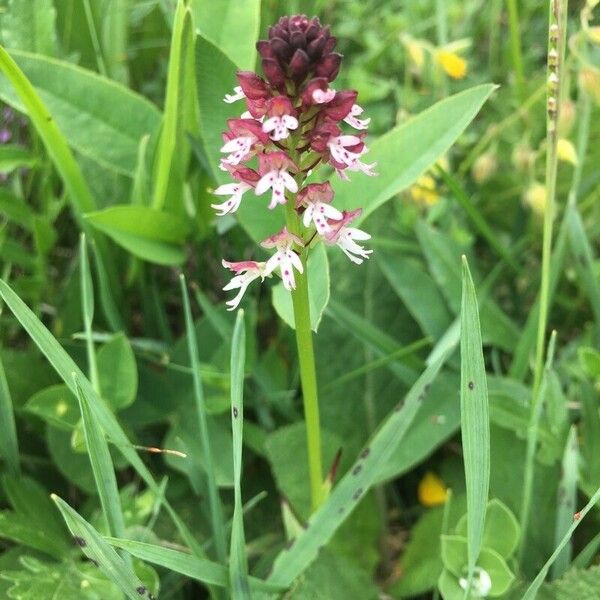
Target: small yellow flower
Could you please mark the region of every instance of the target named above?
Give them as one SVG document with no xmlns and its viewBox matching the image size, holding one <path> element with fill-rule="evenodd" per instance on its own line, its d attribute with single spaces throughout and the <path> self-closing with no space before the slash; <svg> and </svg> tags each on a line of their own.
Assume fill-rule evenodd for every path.
<svg viewBox="0 0 600 600">
<path fill-rule="evenodd" d="M 545 185 L 538 182 L 533 182 L 525 192 L 523 197 L 524 203 L 532 209 L 534 213 L 540 217 L 544 215 L 546 204 L 546 197 L 547 197 Z"/>
<path fill-rule="evenodd" d="M 403 40 L 403 42 L 411 59 L 417 68 L 420 70 L 423 68 L 425 57 L 423 45 L 417 41 L 407 36 Z"/>
<path fill-rule="evenodd" d="M 410 187 L 409 192 L 411 198 L 414 203 L 423 206 L 431 206 L 437 203 L 440 197 L 437 188 L 436 180 L 430 175 L 426 173 L 419 177 L 414 184 Z"/>
<path fill-rule="evenodd" d="M 436 54 L 436 59 L 447 75 L 454 79 L 462 79 L 466 75 L 468 66 L 467 61 L 455 53 L 447 50 L 439 50 Z"/>
<path fill-rule="evenodd" d="M 577 163 L 577 153 L 575 148 L 573 144 L 568 140 L 564 138 L 560 138 L 557 143 L 557 155 L 560 160 L 576 165 Z"/>
<path fill-rule="evenodd" d="M 418 496 L 421 504 L 427 507 L 442 505 L 446 502 L 448 493 L 446 486 L 438 476 L 431 472 L 427 472 L 423 478 L 419 483 L 418 488 Z"/>
</svg>

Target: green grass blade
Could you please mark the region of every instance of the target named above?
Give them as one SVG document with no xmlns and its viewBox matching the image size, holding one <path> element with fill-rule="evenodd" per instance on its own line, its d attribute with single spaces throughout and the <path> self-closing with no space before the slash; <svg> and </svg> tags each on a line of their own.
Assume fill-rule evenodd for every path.
<svg viewBox="0 0 600 600">
<path fill-rule="evenodd" d="M 160 489 L 146 466 L 142 461 L 115 417 L 103 399 L 96 393 L 91 384 L 68 354 L 35 315 L 4 281 L 0 279 L 0 296 L 15 316 L 63 381 L 70 389 L 73 394 L 78 394 L 71 374 L 75 373 L 83 391 L 90 400 L 90 405 L 94 417 L 107 435 L 116 445 L 124 457 L 151 489 L 158 494 Z M 203 552 L 186 525 L 173 509 L 169 502 L 165 498 L 164 505 L 186 543 L 192 548 L 195 554 L 202 556 Z"/>
<path fill-rule="evenodd" d="M 90 380 L 95 390 L 100 394 L 99 379 L 96 356 L 92 332 L 92 328 L 94 313 L 94 293 L 87 251 L 87 247 L 85 234 L 80 234 L 80 282 L 82 305 L 83 319 L 86 347 Z"/>
<path fill-rule="evenodd" d="M 490 467 L 490 446 L 489 407 L 485 366 L 483 355 L 477 299 L 466 257 L 463 257 L 463 287 L 461 317 L 461 419 L 462 440 L 467 496 L 468 571 L 471 576 L 481 549 L 489 489 Z"/>
<path fill-rule="evenodd" d="M 243 429 L 243 400 L 245 353 L 245 336 L 244 313 L 241 309 L 237 315 L 232 341 L 231 354 L 231 409 L 233 444 L 234 492 L 234 509 L 231 538 L 230 557 L 230 590 L 232 598 L 243 600 L 251 598 L 248 580 L 248 568 L 245 543 L 241 486 L 242 465 Z"/>
<path fill-rule="evenodd" d="M 522 600 L 535 600 L 538 592 L 550 568 L 565 546 L 571 538 L 574 532 L 587 514 L 600 500 L 600 489 L 599 487 L 589 501 L 581 511 L 575 514 L 573 522 L 561 541 L 538 574 L 525 593 Z"/>
<path fill-rule="evenodd" d="M 592 562 L 597 555 L 600 548 L 600 532 L 593 537 L 572 561 L 571 566 L 576 569 L 584 569 L 590 566 Z"/>
<path fill-rule="evenodd" d="M 200 437 L 204 456 L 206 457 L 205 466 L 207 481 L 210 516 L 217 558 L 221 563 L 225 564 L 227 559 L 226 548 L 226 538 L 222 506 L 217 485 L 212 451 L 208 431 L 207 414 L 200 373 L 198 368 L 199 363 L 196 333 L 192 317 L 188 293 L 184 276 L 180 275 L 180 280 L 184 311 L 189 356 L 192 372 L 194 392 Z"/>
<path fill-rule="evenodd" d="M 133 571 L 131 567 L 126 564 L 117 553 L 87 521 L 82 518 L 79 514 L 58 496 L 52 493 L 51 498 L 55 502 L 76 542 L 86 557 L 96 562 L 100 570 L 132 600 L 150 600 L 155 597 L 142 583 Z"/>
<path fill-rule="evenodd" d="M 107 542 L 116 547 L 124 550 L 146 562 L 158 565 L 196 580 L 205 584 L 223 587 L 228 586 L 228 572 L 225 566 L 209 560 L 199 558 L 190 554 L 157 545 L 126 539 L 105 538 Z M 251 589 L 256 592 L 269 592 L 274 593 L 282 590 L 282 587 L 250 576 L 249 580 Z"/>
<path fill-rule="evenodd" d="M 124 537 L 125 527 L 118 487 L 114 468 L 104 433 L 98 423 L 94 418 L 88 401 L 74 373 L 74 382 L 76 387 L 79 406 L 82 418 L 86 446 L 102 508 L 107 523 L 109 535 L 116 537 Z"/>
<path fill-rule="evenodd" d="M 389 458 L 407 432 L 421 405 L 426 399 L 430 386 L 450 353 L 446 353 L 441 359 L 426 369 L 409 391 L 406 396 L 384 422 L 361 453 L 353 466 L 333 489 L 328 498 L 311 516 L 306 527 L 288 548 L 280 553 L 276 559 L 268 581 L 287 587 L 306 570 L 316 557 L 321 547 L 326 544 L 377 479 L 381 467 Z"/>
<path fill-rule="evenodd" d="M 163 125 L 157 151 L 156 174 L 153 193 L 152 207 L 159 210 L 165 205 L 169 183 L 176 158 L 175 152 L 178 142 L 182 141 L 180 132 L 182 124 L 182 115 L 184 76 L 186 69 L 186 59 L 193 55 L 189 51 L 189 46 L 194 44 L 192 14 L 183 0 L 179 0 L 177 4 L 170 47 L 171 51 L 168 70 Z"/>
<path fill-rule="evenodd" d="M 565 447 L 562 464 L 561 477 L 558 489 L 556 522 L 555 529 L 555 543 L 558 545 L 573 521 L 573 507 L 576 501 L 577 494 L 579 453 L 577 439 L 577 431 L 575 426 L 571 426 Z M 572 556 L 572 546 L 569 541 L 564 546 L 552 566 L 551 575 L 553 580 L 559 578 L 570 568 Z"/>
<path fill-rule="evenodd" d="M 233 330 L 230 323 L 215 307 L 207 296 L 196 285 L 192 283 L 192 287 L 196 301 L 201 308 L 207 319 L 219 334 L 223 341 L 227 342 L 231 339 Z"/>
<path fill-rule="evenodd" d="M 20 475 L 20 467 L 18 441 L 12 400 L 1 356 L 0 354 L 0 454 L 4 459 L 10 474 L 16 476 Z"/>
<path fill-rule="evenodd" d="M 71 152 L 64 137 L 41 99 L 22 71 L 4 48 L 0 47 L 0 69 L 12 84 L 24 105 L 31 120 L 42 140 L 46 149 L 64 182 L 75 210 L 76 215 L 80 217 L 82 213 L 94 210 L 96 206 L 95 201 Z"/>
</svg>

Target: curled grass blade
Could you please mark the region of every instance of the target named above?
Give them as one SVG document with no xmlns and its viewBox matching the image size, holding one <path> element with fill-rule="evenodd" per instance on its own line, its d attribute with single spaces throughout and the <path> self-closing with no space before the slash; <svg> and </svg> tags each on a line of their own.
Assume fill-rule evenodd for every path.
<svg viewBox="0 0 600 600">
<path fill-rule="evenodd" d="M 287 587 L 304 572 L 317 556 L 320 548 L 326 544 L 374 483 L 382 466 L 406 434 L 421 405 L 426 399 L 430 387 L 448 356 L 449 351 L 435 363 L 426 369 L 396 408 L 387 418 L 360 454 L 356 462 L 333 489 L 328 498 L 311 516 L 306 527 L 288 548 L 282 551 L 276 559 L 268 581 Z"/>
<path fill-rule="evenodd" d="M 56 504 L 73 536 L 76 543 L 81 549 L 85 556 L 96 562 L 100 570 L 132 600 L 149 600 L 154 597 L 138 578 L 131 568 L 121 559 L 117 553 L 87 521 L 57 495 L 52 494 L 51 498 Z"/>
<path fill-rule="evenodd" d="M 221 563 L 225 564 L 227 559 L 226 550 L 226 539 L 222 505 L 217 484 L 212 451 L 208 431 L 207 413 L 200 373 L 196 333 L 192 317 L 189 298 L 186 285 L 185 277 L 181 274 L 180 281 L 185 320 L 186 334 L 190 364 L 192 372 L 194 396 L 196 404 L 196 410 L 203 454 L 207 458 L 204 462 L 207 480 L 209 507 L 213 537 L 215 541 L 215 548 L 217 557 Z"/>
<path fill-rule="evenodd" d="M 489 407 L 487 385 L 476 294 L 466 258 L 463 255 L 463 284 L 461 318 L 461 420 L 462 440 L 467 496 L 467 520 L 468 564 L 469 578 L 473 573 L 481 549 L 489 489 L 490 467 L 490 446 Z"/>
<path fill-rule="evenodd" d="M 245 355 L 245 336 L 244 313 L 241 309 L 237 315 L 233 334 L 231 352 L 231 411 L 233 442 L 234 496 L 234 510 L 231 537 L 230 558 L 230 590 L 233 599 L 251 599 L 248 577 L 248 568 L 245 541 L 241 487 L 242 456 L 243 438 L 243 398 Z"/>
<path fill-rule="evenodd" d="M 123 537 L 125 529 L 124 520 L 114 467 L 104 433 L 92 414 L 88 400 L 81 388 L 74 373 L 73 377 L 82 419 L 87 450 L 102 508 L 108 527 L 109 534 L 116 537 Z"/>
</svg>

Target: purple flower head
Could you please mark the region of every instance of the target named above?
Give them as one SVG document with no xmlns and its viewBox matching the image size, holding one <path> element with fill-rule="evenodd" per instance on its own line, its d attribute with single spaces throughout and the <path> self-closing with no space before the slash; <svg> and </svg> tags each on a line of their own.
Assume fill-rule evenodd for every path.
<svg viewBox="0 0 600 600">
<path fill-rule="evenodd" d="M 227 303 L 231 309 L 236 308 L 251 281 L 278 273 L 288 291 L 296 290 L 296 278 L 304 274 L 307 254 L 316 242 L 340 247 L 352 262 L 359 264 L 372 253 L 356 242 L 369 239 L 369 234 L 349 225 L 362 211 L 341 211 L 334 206 L 334 191 L 329 181 L 306 184 L 306 177 L 321 164 L 330 164 L 341 178 L 348 179 L 348 172 L 359 171 L 372 177 L 375 165 L 362 162 L 368 149 L 364 142 L 370 119 L 360 118 L 364 110 L 358 103 L 356 90 L 336 90 L 331 86 L 340 69 L 341 55 L 334 52 L 336 40 L 318 18 L 296 15 L 282 18 L 268 31 L 268 39 L 257 42 L 264 76 L 248 71 L 237 72 L 237 84 L 223 100 L 229 104 L 244 101 L 246 108 L 241 117 L 228 119 L 228 129 L 223 135 L 221 169 L 230 173 L 234 181 L 218 186 L 213 193 L 224 201 L 212 205 L 218 216 L 234 213 L 240 206 L 246 193 L 253 189 L 255 197 L 270 194 L 268 209 L 284 211 L 287 225 L 261 243 L 262 248 L 274 252 L 265 263 L 249 261 L 222 263 L 236 274 L 224 289 L 239 289 L 238 295 Z M 264 204 L 258 203 L 255 210 L 265 210 Z"/>
</svg>

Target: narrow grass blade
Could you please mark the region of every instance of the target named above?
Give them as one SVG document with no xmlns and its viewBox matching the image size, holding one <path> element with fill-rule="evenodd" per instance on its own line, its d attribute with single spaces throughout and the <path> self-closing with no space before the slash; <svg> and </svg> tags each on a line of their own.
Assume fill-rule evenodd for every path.
<svg viewBox="0 0 600 600">
<path fill-rule="evenodd" d="M 191 578 L 208 585 L 225 587 L 229 584 L 227 567 L 218 563 L 208 560 L 199 558 L 187 553 L 157 545 L 131 540 L 111 538 L 105 538 L 107 542 L 116 547 L 124 550 L 146 562 L 158 565 Z M 274 592 L 282 591 L 282 587 L 250 576 L 249 580 L 251 589 L 256 592 Z"/>
<path fill-rule="evenodd" d="M 186 73 L 186 60 L 194 53 L 189 51 L 189 45 L 193 45 L 194 38 L 193 34 L 192 13 L 183 0 L 179 0 L 176 8 L 171 42 L 163 123 L 160 139 L 157 152 L 156 175 L 154 185 L 152 207 L 159 210 L 164 206 L 175 159 L 175 148 L 182 138 L 181 132 L 182 118 L 181 110 L 184 100 L 182 92 L 184 83 L 184 73 Z"/>
<path fill-rule="evenodd" d="M 230 557 L 230 590 L 232 598 L 244 600 L 251 598 L 248 580 L 248 567 L 246 554 L 241 487 L 243 432 L 243 398 L 245 355 L 245 336 L 244 313 L 241 309 L 237 315 L 232 341 L 231 354 L 231 409 L 233 444 L 234 492 L 234 509 L 231 538 Z"/>
<path fill-rule="evenodd" d="M 230 323 L 223 315 L 219 313 L 209 299 L 196 285 L 192 284 L 195 298 L 208 320 L 219 334 L 223 341 L 228 341 L 231 339 L 233 330 Z"/>
<path fill-rule="evenodd" d="M 463 287 L 461 317 L 461 419 L 462 440 L 467 496 L 467 518 L 468 564 L 469 578 L 472 576 L 481 548 L 489 489 L 490 467 L 490 446 L 489 407 L 487 385 L 476 294 L 466 258 L 463 255 Z"/>
<path fill-rule="evenodd" d="M 74 383 L 76 387 L 78 401 L 82 419 L 87 450 L 102 508 L 108 527 L 110 535 L 116 537 L 123 537 L 125 528 L 123 515 L 115 472 L 106 439 L 103 431 L 91 412 L 88 400 L 81 388 L 74 373 Z"/>
<path fill-rule="evenodd" d="M 102 537 L 95 529 L 64 501 L 52 493 L 51 498 L 55 502 L 63 517 L 77 544 L 88 558 L 96 562 L 100 570 L 132 600 L 151 600 L 155 597 L 141 582 L 130 567 L 123 561 L 112 547 Z"/>
<path fill-rule="evenodd" d="M 424 371 L 405 397 L 388 417 L 362 451 L 354 465 L 333 489 L 328 498 L 311 516 L 306 527 L 287 549 L 282 551 L 276 559 L 268 581 L 287 587 L 306 570 L 316 557 L 321 547 L 325 545 L 376 481 L 381 468 L 406 434 L 421 405 L 426 399 L 430 386 L 450 353 L 446 353 L 443 357 Z"/>
<path fill-rule="evenodd" d="M 586 544 L 586 545 L 572 561 L 571 566 L 576 569 L 584 569 L 590 566 L 592 562 L 597 555 L 600 548 L 600 532 Z"/>
<path fill-rule="evenodd" d="M 10 474 L 16 476 L 20 475 L 20 467 L 18 441 L 12 400 L 1 357 L 0 355 L 0 454 L 4 459 Z"/>
<path fill-rule="evenodd" d="M 535 600 L 538 592 L 550 568 L 565 546 L 570 540 L 575 530 L 579 525 L 588 513 L 600 500 L 600 487 L 582 510 L 573 515 L 573 522 L 559 544 L 527 590 L 521 600 Z"/>
<path fill-rule="evenodd" d="M 96 209 L 96 203 L 78 165 L 75 160 L 63 136 L 46 107 L 34 88 L 21 70 L 4 48 L 0 47 L 0 69 L 11 83 L 23 103 L 34 126 L 41 138 L 48 153 L 61 176 L 69 193 L 69 197 L 75 209 L 76 215 L 80 217 L 82 213 Z"/>
<path fill-rule="evenodd" d="M 578 478 L 578 461 L 579 457 L 576 426 L 571 426 L 565 447 L 562 464 L 561 475 L 558 489 L 556 522 L 555 527 L 555 543 L 558 545 L 571 524 L 573 517 L 573 508 L 576 502 Z M 552 566 L 552 579 L 560 578 L 568 569 L 571 563 L 572 553 L 572 546 L 569 541 L 565 545 Z"/>
<path fill-rule="evenodd" d="M 97 392 L 100 393 L 99 380 L 95 349 L 92 334 L 92 328 L 94 313 L 94 293 L 87 251 L 86 236 L 82 233 L 80 236 L 80 282 L 82 305 L 83 319 L 89 374 L 92 385 Z"/>
<path fill-rule="evenodd" d="M 160 490 L 158 485 L 130 442 L 114 415 L 101 397 L 96 393 L 91 384 L 72 359 L 35 315 L 4 281 L 0 279 L 0 296 L 15 316 L 63 381 L 70 389 L 74 395 L 78 393 L 71 374 L 75 373 L 85 396 L 90 399 L 90 407 L 94 417 L 107 435 L 116 445 L 125 458 L 152 490 L 158 494 Z M 164 505 L 177 527 L 184 540 L 197 555 L 202 556 L 203 552 L 186 525 L 173 509 L 169 502 L 165 498 Z"/>
<path fill-rule="evenodd" d="M 207 414 L 200 373 L 198 367 L 199 363 L 196 333 L 192 317 L 188 293 L 184 276 L 180 275 L 180 280 L 185 320 L 189 356 L 192 373 L 194 393 L 199 430 L 205 462 L 205 469 L 207 481 L 210 516 L 217 558 L 221 563 L 225 564 L 227 559 L 226 548 L 226 538 L 222 506 L 217 485 L 212 451 L 208 431 Z"/>
</svg>

